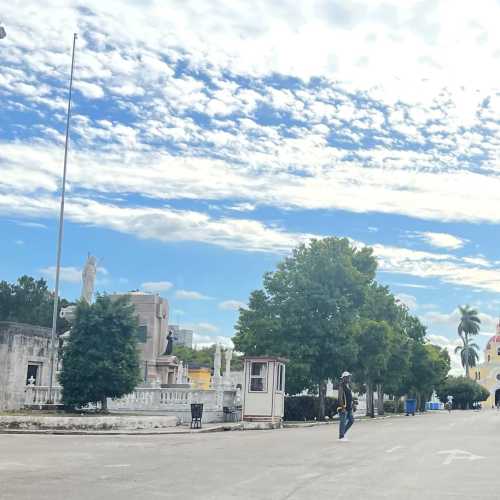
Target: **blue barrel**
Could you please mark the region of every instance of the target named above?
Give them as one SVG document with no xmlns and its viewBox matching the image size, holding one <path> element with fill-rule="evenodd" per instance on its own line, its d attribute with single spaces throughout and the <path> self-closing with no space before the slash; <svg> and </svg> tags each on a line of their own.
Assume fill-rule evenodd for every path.
<svg viewBox="0 0 500 500">
<path fill-rule="evenodd" d="M 417 401 L 414 399 L 407 399 L 405 402 L 405 411 L 407 416 L 411 414 L 414 415 L 415 415 L 416 409 L 416 405 Z"/>
</svg>

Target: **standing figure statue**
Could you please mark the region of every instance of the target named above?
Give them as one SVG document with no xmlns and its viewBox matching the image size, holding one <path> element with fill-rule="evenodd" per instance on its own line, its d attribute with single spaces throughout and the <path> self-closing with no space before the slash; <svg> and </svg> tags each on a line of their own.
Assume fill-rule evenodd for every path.
<svg viewBox="0 0 500 500">
<path fill-rule="evenodd" d="M 173 341 L 178 339 L 174 337 L 173 336 L 173 332 L 172 330 L 168 330 L 168 333 L 166 338 L 167 344 L 166 342 L 166 347 L 165 351 L 163 355 L 171 355 L 173 350 Z"/>
<path fill-rule="evenodd" d="M 89 304 L 93 303 L 92 302 L 97 271 L 97 262 L 96 257 L 89 255 L 85 265 L 82 274 L 82 282 L 83 280 L 81 299 Z"/>
</svg>

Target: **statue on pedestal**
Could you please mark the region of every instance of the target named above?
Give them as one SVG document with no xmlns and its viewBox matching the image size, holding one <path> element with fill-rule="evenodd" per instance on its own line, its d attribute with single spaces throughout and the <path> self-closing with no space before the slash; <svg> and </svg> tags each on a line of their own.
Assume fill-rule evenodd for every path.
<svg viewBox="0 0 500 500">
<path fill-rule="evenodd" d="M 224 385 L 229 388 L 232 386 L 231 375 L 231 362 L 233 354 L 232 348 L 228 348 L 225 352 L 225 356 L 226 366 L 224 376 Z"/>
<path fill-rule="evenodd" d="M 167 342 L 165 351 L 162 355 L 171 355 L 173 350 L 173 341 L 178 339 L 177 338 L 173 336 L 173 330 L 169 330 L 166 339 Z"/>
<path fill-rule="evenodd" d="M 221 378 L 221 348 L 220 344 L 216 344 L 216 347 L 214 357 L 214 367 L 213 380 L 213 384 L 216 385 L 220 384 Z"/>
<path fill-rule="evenodd" d="M 82 288 L 81 299 L 91 305 L 93 297 L 94 291 L 95 282 L 97 271 L 97 262 L 96 257 L 92 256 L 89 254 L 85 265 L 82 274 Z"/>
</svg>

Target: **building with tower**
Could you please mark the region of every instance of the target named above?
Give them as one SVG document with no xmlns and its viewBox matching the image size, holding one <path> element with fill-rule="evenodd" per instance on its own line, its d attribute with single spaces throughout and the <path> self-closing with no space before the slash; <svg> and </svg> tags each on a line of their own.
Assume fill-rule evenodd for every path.
<svg viewBox="0 0 500 500">
<path fill-rule="evenodd" d="M 500 405 L 500 320 L 496 327 L 496 334 L 488 340 L 484 353 L 484 362 L 476 367 L 475 371 L 471 370 L 471 375 L 479 383 L 489 391 L 490 395 L 484 405 L 493 406 Z"/>
</svg>

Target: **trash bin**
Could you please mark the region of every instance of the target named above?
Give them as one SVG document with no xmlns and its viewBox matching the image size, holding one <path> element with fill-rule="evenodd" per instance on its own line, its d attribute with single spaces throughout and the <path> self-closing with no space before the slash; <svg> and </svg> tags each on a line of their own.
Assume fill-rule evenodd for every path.
<svg viewBox="0 0 500 500">
<path fill-rule="evenodd" d="M 203 413 L 203 404 L 202 404 L 195 403 L 191 404 L 191 415 L 192 419 L 191 424 L 191 428 L 201 428 L 202 417 Z"/>
<path fill-rule="evenodd" d="M 405 402 L 405 411 L 407 416 L 411 415 L 409 414 L 415 415 L 416 409 L 416 403 L 417 403 L 415 399 L 407 399 Z"/>
</svg>

